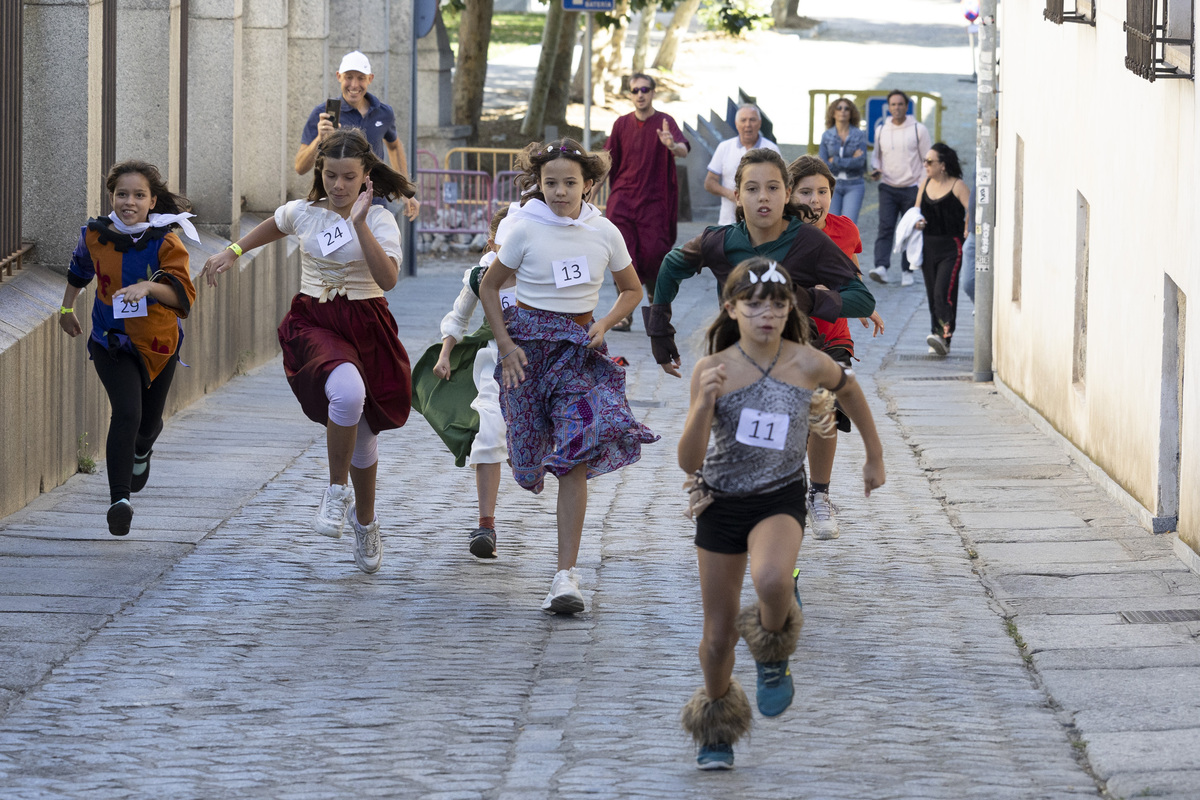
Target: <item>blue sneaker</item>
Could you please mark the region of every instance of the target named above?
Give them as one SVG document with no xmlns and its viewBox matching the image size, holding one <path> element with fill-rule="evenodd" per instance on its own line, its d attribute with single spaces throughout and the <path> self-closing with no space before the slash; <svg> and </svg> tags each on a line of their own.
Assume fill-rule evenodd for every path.
<svg viewBox="0 0 1200 800">
<path fill-rule="evenodd" d="M 732 769 L 734 764 L 734 755 L 732 745 L 724 743 L 716 743 L 714 744 L 701 746 L 696 760 L 697 768 L 701 770 L 725 770 Z"/>
<path fill-rule="evenodd" d="M 798 585 L 798 580 L 800 572 L 799 568 L 795 568 L 793 573 L 794 587 L 794 593 L 797 604 L 802 610 L 803 605 L 799 594 Z"/>
<path fill-rule="evenodd" d="M 774 717 L 780 715 L 792 704 L 794 690 L 788 660 L 774 662 L 756 662 L 757 674 L 756 700 L 760 713 L 766 717 Z"/>
</svg>

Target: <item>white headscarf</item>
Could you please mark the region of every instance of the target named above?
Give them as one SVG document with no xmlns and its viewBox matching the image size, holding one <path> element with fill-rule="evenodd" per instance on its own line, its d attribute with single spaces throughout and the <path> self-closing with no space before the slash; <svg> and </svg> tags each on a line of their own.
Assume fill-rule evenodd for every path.
<svg viewBox="0 0 1200 800">
<path fill-rule="evenodd" d="M 114 210 L 109 216 L 114 228 L 137 239 L 147 230 L 153 227 L 167 227 L 172 224 L 179 224 L 184 234 L 197 243 L 201 242 L 196 228 L 190 221 L 194 214 L 186 212 L 175 214 L 149 214 L 147 222 L 126 225 Z"/>
</svg>

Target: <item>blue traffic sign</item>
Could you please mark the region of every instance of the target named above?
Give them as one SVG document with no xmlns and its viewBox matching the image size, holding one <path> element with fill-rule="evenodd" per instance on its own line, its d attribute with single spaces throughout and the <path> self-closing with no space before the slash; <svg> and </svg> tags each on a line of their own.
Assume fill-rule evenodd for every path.
<svg viewBox="0 0 1200 800">
<path fill-rule="evenodd" d="M 877 96 L 867 99 L 867 130 L 868 142 L 871 146 L 875 146 L 875 135 L 880 121 L 891 117 L 887 107 L 887 97 Z M 915 101 L 910 98 L 907 110 L 907 115 L 913 115 L 915 111 Z"/>
<path fill-rule="evenodd" d="M 582 11 L 591 12 L 596 11 L 607 12 L 611 12 L 615 9 L 615 4 L 614 0 L 563 0 L 563 9 L 566 11 Z"/>
</svg>

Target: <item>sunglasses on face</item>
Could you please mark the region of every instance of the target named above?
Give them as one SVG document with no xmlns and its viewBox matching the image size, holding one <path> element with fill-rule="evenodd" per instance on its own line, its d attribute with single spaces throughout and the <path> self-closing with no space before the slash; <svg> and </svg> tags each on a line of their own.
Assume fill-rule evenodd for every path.
<svg viewBox="0 0 1200 800">
<path fill-rule="evenodd" d="M 926 159 L 925 158 L 924 162 L 926 165 L 930 165 L 942 163 L 940 160 Z"/>
<path fill-rule="evenodd" d="M 646 87 L 637 87 L 631 88 L 630 93 L 635 95 L 642 94 L 646 94 L 651 92 L 654 90 L 650 87 Z"/>
<path fill-rule="evenodd" d="M 845 111 L 849 112 L 851 109 L 847 106 L 839 106 L 834 110 L 839 111 Z"/>
</svg>

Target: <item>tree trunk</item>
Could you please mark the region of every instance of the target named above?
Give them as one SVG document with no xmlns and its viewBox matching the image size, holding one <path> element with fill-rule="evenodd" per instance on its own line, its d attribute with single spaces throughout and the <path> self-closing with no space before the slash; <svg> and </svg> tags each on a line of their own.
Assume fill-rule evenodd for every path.
<svg viewBox="0 0 1200 800">
<path fill-rule="evenodd" d="M 773 0 L 771 10 L 771 14 L 776 28 L 787 28 L 790 22 L 794 22 L 798 17 L 798 10 L 799 0 Z"/>
<path fill-rule="evenodd" d="M 562 31 L 565 13 L 561 3 L 552 2 L 548 5 L 539 61 L 530 95 L 529 108 L 521 129 L 522 135 L 540 139 L 543 129 L 546 105 L 558 50 L 559 38 Z"/>
<path fill-rule="evenodd" d="M 481 117 L 487 68 L 487 55 L 490 38 L 493 9 L 493 0 L 467 0 L 460 17 L 459 42 L 452 92 L 452 123 L 458 125 L 470 125 L 474 131 L 477 127 Z"/>
<path fill-rule="evenodd" d="M 612 77 L 620 68 L 623 62 L 623 50 L 627 36 L 629 19 L 630 0 L 618 0 L 614 13 L 618 21 L 614 29 L 607 57 L 609 80 L 602 85 L 607 89 Z"/>
<path fill-rule="evenodd" d="M 641 13 L 632 61 L 631 71 L 635 73 L 644 72 L 646 67 L 646 57 L 648 49 L 650 32 L 652 31 L 655 18 L 658 8 L 658 2 L 648 3 Z"/>
<path fill-rule="evenodd" d="M 671 22 L 665 32 L 663 40 L 653 64 L 654 69 L 666 71 L 672 70 L 677 53 L 679 42 L 688 27 L 700 4 L 700 0 L 683 0 L 676 8 Z"/>
<path fill-rule="evenodd" d="M 612 30 L 599 28 L 593 22 L 592 57 L 592 75 L 593 103 L 597 105 L 596 94 L 600 94 L 599 104 L 603 105 L 603 98 L 602 87 L 609 68 L 608 57 L 612 36 Z M 585 65 L 582 57 L 572 85 L 572 96 L 584 101 L 584 81 Z"/>
<path fill-rule="evenodd" d="M 566 111 L 569 100 L 571 69 L 580 21 L 580 12 L 565 12 L 550 82 L 543 122 L 547 125 L 566 125 Z"/>
</svg>

